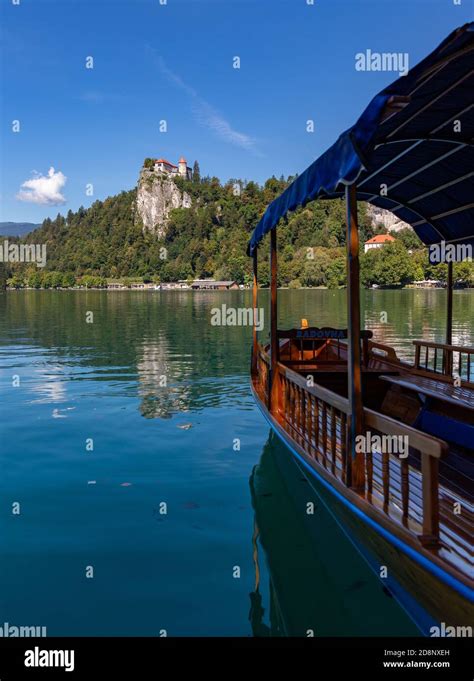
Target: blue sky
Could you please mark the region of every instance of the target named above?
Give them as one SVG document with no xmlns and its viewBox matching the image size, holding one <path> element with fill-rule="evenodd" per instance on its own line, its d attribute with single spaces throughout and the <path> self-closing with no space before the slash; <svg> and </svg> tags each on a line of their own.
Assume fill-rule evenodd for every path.
<svg viewBox="0 0 474 681">
<path fill-rule="evenodd" d="M 472 1 L 460 0 L 314 0 L 314 6 L 302 0 L 188 0 L 144 0 L 30 0 L 1 0 L 2 107 L 1 112 L 1 221 L 39 221 L 134 187 L 144 157 L 165 157 L 174 163 L 183 154 L 190 165 L 198 158 L 202 174 L 262 181 L 273 175 L 299 173 L 353 123 L 376 92 L 398 77 L 398 73 L 356 71 L 355 54 L 367 51 L 408 53 L 410 66 L 416 64 L 454 28 L 472 19 Z M 314 119 L 315 133 L 306 132 L 306 120 Z M 86 69 L 86 57 L 94 58 L 94 69 Z M 160 120 L 167 120 L 167 132 L 159 132 Z M 20 132 L 12 132 L 13 120 L 20 121 Z M 240 69 L 233 68 L 233 57 L 240 57 Z M 85 193 L 88 184 L 93 185 L 93 197 Z"/>
</svg>

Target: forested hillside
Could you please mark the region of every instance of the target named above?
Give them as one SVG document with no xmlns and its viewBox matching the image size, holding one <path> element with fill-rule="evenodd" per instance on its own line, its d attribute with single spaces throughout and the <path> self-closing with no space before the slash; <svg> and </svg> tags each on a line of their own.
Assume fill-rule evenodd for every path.
<svg viewBox="0 0 474 681">
<path fill-rule="evenodd" d="M 23 240 L 28 243 L 45 243 L 47 247 L 47 266 L 43 271 L 31 264 L 8 264 L 5 269 L 10 285 L 55 287 L 87 282 L 91 285 L 104 285 L 107 279 L 139 278 L 145 281 L 172 281 L 180 279 L 212 277 L 246 283 L 251 280 L 251 261 L 246 255 L 246 246 L 250 233 L 267 206 L 292 180 L 272 177 L 261 186 L 254 182 L 231 180 L 222 186 L 217 178 L 201 178 L 196 173 L 193 180 L 175 179 L 176 184 L 192 197 L 192 208 L 179 208 L 171 212 L 165 234 L 161 239 L 144 229 L 137 217 L 135 209 L 136 190 L 123 192 L 102 202 L 97 200 L 89 209 L 80 208 L 77 212 L 47 220 Z M 345 283 L 345 214 L 343 201 L 315 201 L 291 214 L 278 231 L 279 265 L 280 284 L 284 286 L 323 286 L 336 287 Z M 445 266 L 432 267 L 428 263 L 426 252 L 411 229 L 395 233 L 396 242 L 362 256 L 361 275 L 364 285 L 402 285 L 417 279 L 445 277 Z M 358 205 L 361 243 L 383 229 L 372 224 L 363 203 Z M 268 238 L 261 246 L 259 278 L 263 286 L 268 284 Z M 456 266 L 456 279 L 474 282 L 473 263 Z"/>
</svg>

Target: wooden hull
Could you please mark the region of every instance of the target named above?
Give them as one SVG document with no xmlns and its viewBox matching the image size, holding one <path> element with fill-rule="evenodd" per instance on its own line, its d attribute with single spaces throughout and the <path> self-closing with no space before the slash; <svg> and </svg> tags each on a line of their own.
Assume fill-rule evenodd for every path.
<svg viewBox="0 0 474 681">
<path fill-rule="evenodd" d="M 343 507 L 338 506 L 335 510 L 351 533 L 376 557 L 380 565 L 386 565 L 402 588 L 416 600 L 434 620 L 434 624 L 439 626 L 441 622 L 451 626 L 472 626 L 474 622 L 474 616 L 473 605 L 460 595 L 458 591 L 451 588 L 442 580 L 380 534 L 368 528 L 366 523 Z"/>
<path fill-rule="evenodd" d="M 264 551 L 270 579 L 269 602 L 262 600 L 272 629 L 265 635 L 278 636 L 309 636 L 313 631 L 315 636 L 422 636 L 407 608 L 401 609 L 397 603 L 397 588 L 391 575 L 384 581 L 368 575 L 367 557 L 356 552 L 347 537 L 347 532 L 333 511 L 301 470 L 295 458 L 289 455 L 286 447 L 271 430 L 270 435 L 264 447 L 260 461 L 253 469 L 250 482 L 258 544 Z M 314 504 L 314 514 L 306 512 L 310 503 Z M 262 627 L 255 627 L 255 635 L 261 635 Z"/>
<path fill-rule="evenodd" d="M 422 631 L 429 636 L 431 626 L 439 626 L 442 622 L 447 626 L 472 626 L 474 622 L 474 606 L 468 588 L 460 583 L 433 561 L 403 542 L 374 519 L 353 504 L 350 498 L 350 490 L 345 491 L 331 481 L 323 467 L 302 449 L 281 426 L 269 412 L 252 385 L 256 401 L 272 428 L 290 450 L 304 471 L 306 476 L 336 515 L 359 550 L 364 554 L 378 575 L 382 566 L 386 566 L 388 573 L 400 587 L 396 597 L 410 613 Z"/>
</svg>

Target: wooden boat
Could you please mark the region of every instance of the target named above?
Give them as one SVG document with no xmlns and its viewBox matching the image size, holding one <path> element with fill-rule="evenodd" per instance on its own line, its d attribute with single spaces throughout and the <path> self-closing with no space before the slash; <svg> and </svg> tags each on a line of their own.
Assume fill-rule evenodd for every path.
<svg viewBox="0 0 474 681">
<path fill-rule="evenodd" d="M 255 517 L 253 535 L 255 575 L 255 589 L 250 595 L 250 619 L 254 636 L 320 637 L 325 636 L 416 636 L 419 632 L 415 625 L 396 603 L 397 585 L 389 576 L 381 582 L 371 575 L 364 556 L 354 555 L 354 547 L 346 540 L 344 529 L 332 512 L 331 505 L 321 501 L 321 491 L 313 489 L 296 461 L 271 430 L 270 436 L 264 447 L 260 460 L 253 470 L 249 481 Z M 264 558 L 267 570 L 261 569 Z M 332 547 L 331 551 L 325 550 L 329 543 Z"/>
<path fill-rule="evenodd" d="M 254 263 L 253 308 L 258 308 L 258 244 L 270 232 L 271 309 L 270 344 L 260 343 L 254 326 L 251 370 L 253 394 L 270 425 L 330 501 L 336 513 L 357 543 L 371 554 L 382 578 L 388 571 L 421 614 L 416 616 L 422 631 L 430 633 L 428 622 L 452 627 L 461 635 L 474 625 L 473 556 L 474 348 L 452 343 L 453 294 L 453 258 L 448 259 L 447 324 L 445 343 L 414 339 L 414 362 L 401 361 L 393 348 L 378 342 L 369 329 L 361 329 L 359 294 L 359 242 L 356 200 L 364 200 L 393 212 L 412 226 L 431 251 L 469 253 L 474 243 L 474 205 L 472 201 L 473 152 L 474 26 L 472 22 L 456 30 L 430 55 L 374 98 L 355 125 L 294 181 L 267 209 L 254 231 L 247 250 Z M 347 329 L 323 328 L 303 322 L 299 328 L 280 330 L 277 325 L 277 224 L 290 211 L 314 199 L 332 199 L 345 196 L 347 217 Z"/>
</svg>

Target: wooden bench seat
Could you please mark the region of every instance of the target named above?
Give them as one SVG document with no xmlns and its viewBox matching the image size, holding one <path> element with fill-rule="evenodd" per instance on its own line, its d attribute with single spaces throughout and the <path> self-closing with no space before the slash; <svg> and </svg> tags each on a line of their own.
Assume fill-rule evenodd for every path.
<svg viewBox="0 0 474 681">
<path fill-rule="evenodd" d="M 446 382 L 420 376 L 403 376 L 381 375 L 381 379 L 399 387 L 419 393 L 436 400 L 444 401 L 452 405 L 474 411 L 474 391 L 468 388 L 458 387 Z"/>
</svg>

